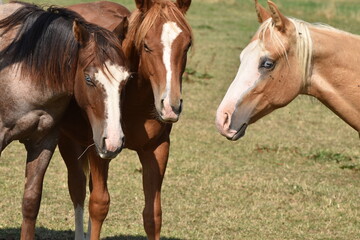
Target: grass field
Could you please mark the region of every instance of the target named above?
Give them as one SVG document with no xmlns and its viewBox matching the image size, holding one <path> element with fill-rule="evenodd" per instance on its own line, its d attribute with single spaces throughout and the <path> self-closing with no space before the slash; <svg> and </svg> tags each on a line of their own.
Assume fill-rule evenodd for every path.
<svg viewBox="0 0 360 240">
<path fill-rule="evenodd" d="M 195 34 L 195 46 L 189 57 L 187 70 L 188 74 L 183 86 L 184 110 L 179 122 L 174 125 L 169 163 L 163 186 L 163 218 L 162 239 L 173 240 L 206 240 L 210 239 L 247 240 L 316 239 L 351 240 L 360 238 L 360 143 L 358 134 L 317 101 L 307 97 L 300 97 L 284 108 L 279 110 L 250 126 L 245 137 L 237 142 L 228 141 L 217 133 L 214 123 L 216 109 L 238 69 L 240 52 L 246 45 L 258 27 L 257 20 L 252 0 L 194 0 L 187 16 Z M 125 150 L 110 164 L 109 188 L 112 202 L 108 217 L 103 227 L 102 238 L 110 240 L 146 240 L 142 224 L 143 197 L 139 162 L 134 152 Z M 37 239 L 72 239 L 74 229 L 72 204 L 68 195 L 65 165 L 57 152 L 50 165 L 45 179 L 42 203 L 37 224 Z M 25 151 L 19 143 L 13 143 L 3 153 L 0 163 L 0 188 L 1 192 L 0 209 L 0 239 L 18 239 L 21 221 L 21 201 L 24 181 Z M 344 30 L 360 34 L 360 6 L 357 0 L 275 0 L 284 14 L 312 22 L 323 22 Z M 67 0 L 49 1 L 45 3 L 64 5 L 76 2 Z M 120 2 L 132 10 L 135 6 L 134 1 L 127 0 Z"/>
</svg>

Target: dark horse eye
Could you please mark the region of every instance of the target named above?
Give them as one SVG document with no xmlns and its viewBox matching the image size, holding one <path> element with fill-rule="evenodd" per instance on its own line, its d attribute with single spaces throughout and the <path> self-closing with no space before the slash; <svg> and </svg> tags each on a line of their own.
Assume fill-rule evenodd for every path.
<svg viewBox="0 0 360 240">
<path fill-rule="evenodd" d="M 262 60 L 260 65 L 259 68 L 263 68 L 268 70 L 272 70 L 275 66 L 275 62 L 273 60 L 266 58 Z"/>
<path fill-rule="evenodd" d="M 85 80 L 88 85 L 91 86 L 95 86 L 95 84 L 92 80 L 90 76 L 86 74 L 85 76 Z"/>
<path fill-rule="evenodd" d="M 144 50 L 147 52 L 151 52 L 152 51 L 144 42 Z"/>
<path fill-rule="evenodd" d="M 136 73 L 130 73 L 129 77 L 127 78 L 130 80 L 135 79 L 136 75 Z"/>
</svg>

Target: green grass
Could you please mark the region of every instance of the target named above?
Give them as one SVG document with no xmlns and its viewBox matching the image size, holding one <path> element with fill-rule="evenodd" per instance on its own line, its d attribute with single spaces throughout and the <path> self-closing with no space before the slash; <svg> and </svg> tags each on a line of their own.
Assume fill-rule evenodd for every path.
<svg viewBox="0 0 360 240">
<path fill-rule="evenodd" d="M 172 144 L 169 162 L 163 186 L 163 239 L 172 240 L 194 239 L 263 240 L 295 239 L 318 240 L 360 239 L 360 147 L 358 134 L 317 101 L 306 97 L 300 97 L 284 108 L 276 111 L 248 128 L 246 136 L 237 142 L 230 142 L 218 134 L 214 125 L 215 111 L 237 71 L 240 51 L 244 48 L 258 27 L 252 0 L 194 0 L 188 14 L 188 18 L 194 30 L 195 46 L 189 57 L 187 69 L 188 75 L 183 87 L 184 111 L 179 122 L 175 124 L 171 136 Z M 109 187 L 111 195 L 111 209 L 103 227 L 102 237 L 109 240 L 120 239 L 140 240 L 145 239 L 142 223 L 143 196 L 141 183 L 140 164 L 135 153 L 126 150 L 111 162 L 109 177 Z M 74 230 L 72 205 L 67 192 L 66 167 L 56 152 L 46 175 L 42 203 L 37 225 L 37 239 L 72 239 Z M 2 199 L 0 203 L 0 239 L 18 238 L 21 221 L 21 201 L 24 181 L 25 151 L 19 143 L 14 143 L 4 151 L 0 163 L 0 186 Z M 359 16 L 360 6 L 356 0 L 322 0 L 283 0 L 277 2 L 285 14 L 311 22 L 323 22 L 354 33 L 360 33 Z M 73 1 L 62 0 L 46 2 L 50 4 L 69 4 Z M 122 2 L 132 10 L 135 5 L 132 0 Z"/>
</svg>

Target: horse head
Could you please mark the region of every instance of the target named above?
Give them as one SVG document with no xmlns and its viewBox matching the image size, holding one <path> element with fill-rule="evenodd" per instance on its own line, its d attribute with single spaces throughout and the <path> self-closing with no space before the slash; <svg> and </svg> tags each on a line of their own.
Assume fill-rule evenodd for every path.
<svg viewBox="0 0 360 240">
<path fill-rule="evenodd" d="M 120 106 L 122 89 L 130 75 L 127 66 L 119 41 L 114 33 L 90 24 L 84 25 L 74 21 L 73 30 L 76 39 L 80 46 L 78 62 L 74 91 L 75 98 L 79 106 L 85 111 L 91 125 L 94 143 L 98 152 L 100 157 L 108 159 L 113 158 L 121 151 L 124 145 L 124 135 L 121 125 L 121 115 Z"/>
<path fill-rule="evenodd" d="M 240 54 L 240 59 L 241 63 L 236 76 L 217 110 L 216 123 L 219 132 L 230 140 L 237 140 L 243 136 L 248 125 L 254 122 L 278 108 L 285 106 L 306 88 L 310 68 L 311 52 L 311 39 L 309 31 L 304 22 L 295 21 L 282 15 L 276 5 L 272 2 L 268 1 L 270 12 L 266 10 L 255 0 L 257 14 L 261 26 L 250 42 Z"/>
<path fill-rule="evenodd" d="M 140 78 L 149 80 L 153 91 L 155 109 L 160 120 L 164 122 L 176 122 L 182 110 L 182 75 L 185 69 L 188 49 L 190 48 L 192 40 L 192 34 L 191 29 L 184 16 L 190 5 L 191 0 L 178 0 L 175 2 L 158 0 L 154 1 L 150 0 L 136 0 L 137 10 L 131 15 L 129 27 L 129 31 L 124 43 L 125 53 L 129 45 L 135 45 L 138 58 L 137 70 Z"/>
</svg>

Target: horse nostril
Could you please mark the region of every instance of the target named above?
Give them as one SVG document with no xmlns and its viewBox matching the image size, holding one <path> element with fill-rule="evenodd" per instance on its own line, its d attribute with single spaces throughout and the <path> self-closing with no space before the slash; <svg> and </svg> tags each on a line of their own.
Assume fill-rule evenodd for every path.
<svg viewBox="0 0 360 240">
<path fill-rule="evenodd" d="M 102 148 L 100 149 L 106 149 L 106 137 L 103 137 L 101 143 L 103 145 L 99 146 Z"/>
<path fill-rule="evenodd" d="M 161 108 L 164 108 L 164 99 L 161 99 Z"/>
<path fill-rule="evenodd" d="M 227 127 L 228 128 L 230 124 L 230 118 L 228 113 L 224 113 L 225 115 L 223 125 L 223 127 Z"/>
<path fill-rule="evenodd" d="M 178 109 L 178 113 L 179 115 L 182 111 L 183 107 L 183 99 L 180 99 L 180 103 Z"/>
</svg>

